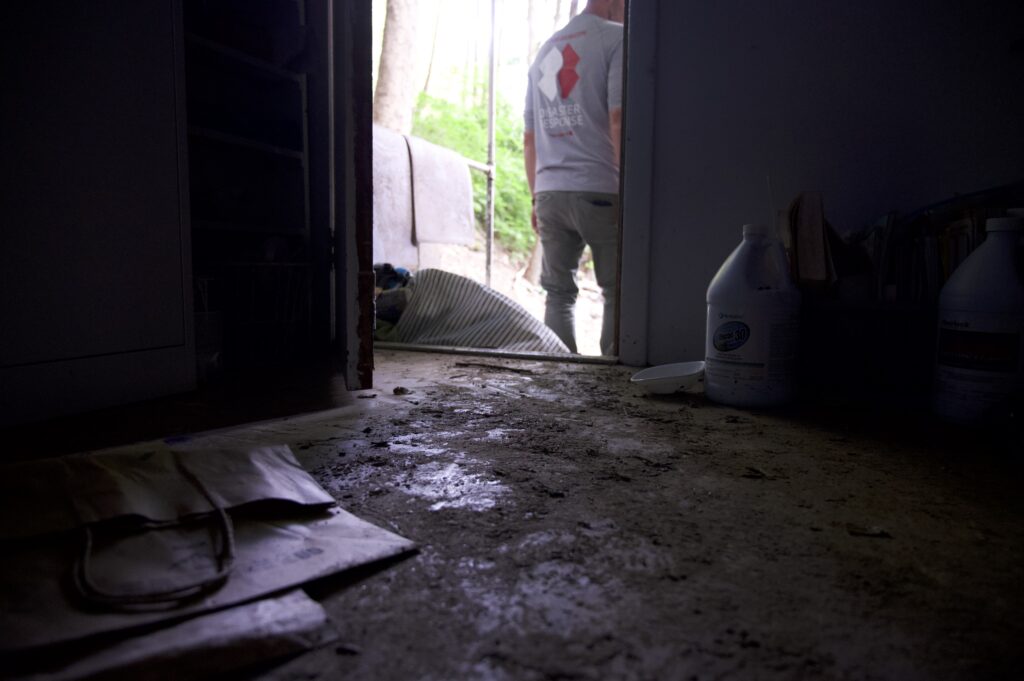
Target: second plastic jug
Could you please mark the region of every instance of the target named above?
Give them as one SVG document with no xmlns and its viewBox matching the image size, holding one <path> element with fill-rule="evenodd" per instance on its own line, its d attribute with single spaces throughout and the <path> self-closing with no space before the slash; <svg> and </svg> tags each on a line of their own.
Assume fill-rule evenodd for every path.
<svg viewBox="0 0 1024 681">
<path fill-rule="evenodd" d="M 708 309 L 706 339 L 705 391 L 709 399 L 724 404 L 743 407 L 760 407 L 780 405 L 792 400 L 796 391 L 796 365 L 799 328 L 800 292 L 790 276 L 788 262 L 783 246 L 771 227 L 749 224 L 743 226 L 743 240 L 725 261 L 711 282 L 707 292 Z"/>
</svg>

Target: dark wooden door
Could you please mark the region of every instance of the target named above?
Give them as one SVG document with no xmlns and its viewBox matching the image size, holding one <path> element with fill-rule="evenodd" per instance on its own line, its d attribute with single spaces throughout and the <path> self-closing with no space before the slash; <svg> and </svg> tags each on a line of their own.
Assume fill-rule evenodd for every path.
<svg viewBox="0 0 1024 681">
<path fill-rule="evenodd" d="M 0 119 L 0 426 L 187 390 L 194 385 L 190 251 L 185 162 L 180 9 L 174 0 L 82 0 L 57 3 L 17 2 L 0 4 L 0 70 L 4 89 Z"/>
</svg>

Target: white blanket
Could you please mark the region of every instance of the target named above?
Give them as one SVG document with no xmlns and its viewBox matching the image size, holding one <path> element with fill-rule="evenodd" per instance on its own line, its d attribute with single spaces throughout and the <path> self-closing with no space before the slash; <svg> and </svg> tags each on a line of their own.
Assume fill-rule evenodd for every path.
<svg viewBox="0 0 1024 681">
<path fill-rule="evenodd" d="M 415 275 L 412 296 L 395 329 L 397 342 L 425 345 L 495 349 L 522 352 L 537 352 L 555 354 L 568 354 L 569 350 L 554 332 L 520 305 L 506 296 L 468 278 L 441 270 L 425 269 Z"/>
</svg>

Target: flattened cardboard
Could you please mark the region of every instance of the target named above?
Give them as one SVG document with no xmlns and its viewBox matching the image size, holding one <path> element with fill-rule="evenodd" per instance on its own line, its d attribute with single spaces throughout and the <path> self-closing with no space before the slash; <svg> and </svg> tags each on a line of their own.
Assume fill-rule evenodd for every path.
<svg viewBox="0 0 1024 681">
<path fill-rule="evenodd" d="M 269 598 L 196 617 L 141 635 L 98 646 L 83 655 L 71 657 L 49 656 L 43 667 L 36 667 L 30 675 L 14 676 L 18 681 L 75 681 L 99 678 L 129 678 L 138 681 L 209 678 L 319 647 L 337 640 L 337 634 L 331 625 L 323 608 L 299 589 L 275 598 Z"/>
<path fill-rule="evenodd" d="M 173 452 L 157 443 L 133 452 L 123 450 L 8 466 L 0 470 L 0 495 L 4 495 L 0 520 L 0 653 L 9 653 L 63 643 L 226 608 L 355 567 L 403 554 L 415 548 L 413 542 L 363 521 L 333 505 L 335 500 L 304 470 L 286 446 L 231 450 L 192 449 Z M 234 570 L 220 589 L 171 609 L 126 611 L 88 609 L 71 586 L 72 568 L 82 553 L 85 523 L 89 523 L 95 543 L 88 567 L 97 584 L 116 593 L 153 593 L 215 572 L 212 526 L 202 520 L 212 512 L 211 505 L 195 487 L 183 482 L 173 466 L 176 455 L 220 506 L 231 510 L 235 551 Z M 141 517 L 154 521 L 175 520 L 196 514 L 200 521 L 180 526 L 151 528 L 123 522 Z"/>
</svg>

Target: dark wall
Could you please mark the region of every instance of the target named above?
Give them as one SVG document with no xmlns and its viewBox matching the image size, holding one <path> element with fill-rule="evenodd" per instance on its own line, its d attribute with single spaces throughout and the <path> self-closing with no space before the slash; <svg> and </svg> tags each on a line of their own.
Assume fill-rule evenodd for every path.
<svg viewBox="0 0 1024 681">
<path fill-rule="evenodd" d="M 722 261 L 739 241 L 742 223 L 767 220 L 802 190 L 822 190 L 827 216 L 841 231 L 861 228 L 889 210 L 909 210 L 950 196 L 1022 179 L 1024 164 L 1024 3 L 1008 0 L 984 3 L 915 0 L 845 3 L 792 0 L 770 3 L 724 2 L 663 2 L 657 4 L 657 22 L 635 22 L 638 27 L 653 25 L 656 41 L 653 144 L 649 150 L 627 150 L 628 163 L 649 152 L 652 175 L 647 329 L 633 334 L 647 337 L 647 361 L 655 364 L 703 357 L 706 286 Z M 633 44 L 653 36 L 632 35 Z M 774 197 L 769 196 L 767 176 L 772 180 Z"/>
<path fill-rule="evenodd" d="M 194 380 L 188 221 L 184 209 L 183 118 L 177 7 L 170 1 L 83 0 L 57 3 L 13 2 L 0 4 L 0 168 L 0 424 L 159 395 L 189 388 Z"/>
</svg>

